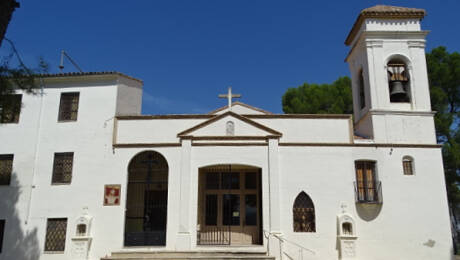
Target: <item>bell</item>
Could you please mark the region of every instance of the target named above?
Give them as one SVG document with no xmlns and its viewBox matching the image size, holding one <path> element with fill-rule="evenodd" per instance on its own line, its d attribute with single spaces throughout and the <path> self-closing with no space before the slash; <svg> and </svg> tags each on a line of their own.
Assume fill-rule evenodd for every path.
<svg viewBox="0 0 460 260">
<path fill-rule="evenodd" d="M 407 94 L 401 81 L 391 81 L 390 84 L 390 96 L 391 102 L 405 102 L 407 98 Z"/>
</svg>

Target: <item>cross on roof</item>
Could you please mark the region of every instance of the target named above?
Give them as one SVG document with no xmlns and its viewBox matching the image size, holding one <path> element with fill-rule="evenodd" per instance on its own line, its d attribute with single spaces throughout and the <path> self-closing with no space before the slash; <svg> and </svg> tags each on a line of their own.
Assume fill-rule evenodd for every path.
<svg viewBox="0 0 460 260">
<path fill-rule="evenodd" d="M 219 94 L 218 97 L 221 98 L 227 98 L 228 100 L 228 106 L 229 110 L 231 110 L 232 100 L 232 98 L 240 98 L 241 96 L 241 94 L 232 94 L 232 89 L 230 86 L 228 89 L 228 94 Z"/>
</svg>

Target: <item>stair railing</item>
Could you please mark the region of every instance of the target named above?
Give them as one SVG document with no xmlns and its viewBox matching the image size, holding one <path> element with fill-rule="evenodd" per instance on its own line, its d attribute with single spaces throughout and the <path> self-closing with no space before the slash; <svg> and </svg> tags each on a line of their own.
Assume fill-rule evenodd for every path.
<svg viewBox="0 0 460 260">
<path fill-rule="evenodd" d="M 294 257 L 290 256 L 288 253 L 283 250 L 283 243 L 288 243 L 297 247 L 299 260 L 303 260 L 303 255 L 304 251 L 306 251 L 311 254 L 316 255 L 316 252 L 301 245 L 297 243 L 282 237 L 275 233 L 266 231 L 267 230 L 263 230 L 264 237 L 267 239 L 267 249 L 269 256 L 270 254 L 270 237 L 272 237 L 276 238 L 279 242 L 279 250 L 280 260 L 283 260 L 283 255 L 287 255 L 285 256 L 289 258 L 289 260 L 294 260 Z"/>
</svg>

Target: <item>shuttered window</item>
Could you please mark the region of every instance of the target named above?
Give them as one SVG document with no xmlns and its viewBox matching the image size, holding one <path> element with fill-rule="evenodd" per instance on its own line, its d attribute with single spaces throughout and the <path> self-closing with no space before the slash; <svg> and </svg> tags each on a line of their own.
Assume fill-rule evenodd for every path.
<svg viewBox="0 0 460 260">
<path fill-rule="evenodd" d="M 13 159 L 14 156 L 11 154 L 7 154 L 5 155 L 0 155 L 0 185 L 9 185 L 10 183 L 12 171 Z"/>
<path fill-rule="evenodd" d="M 60 104 L 58 121 L 77 121 L 79 102 L 79 93 L 77 92 L 73 92 L 71 93 L 62 93 L 61 96 Z"/>
<path fill-rule="evenodd" d="M 13 94 L 9 95 L 6 95 L 2 97 L 2 104 L 3 104 L 0 108 L 0 123 L 18 123 L 21 109 L 22 94 Z"/>
<path fill-rule="evenodd" d="M 410 156 L 405 156 L 403 159 L 403 169 L 404 175 L 414 175 L 414 171 L 413 160 Z"/>
<path fill-rule="evenodd" d="M 65 249 L 66 234 L 67 222 L 67 218 L 57 218 L 53 219 L 48 219 L 47 222 L 46 238 L 45 245 L 45 251 L 50 252 L 63 252 Z"/>
<path fill-rule="evenodd" d="M 357 197 L 358 201 L 363 202 L 373 202 L 378 200 L 377 194 L 375 164 L 375 162 L 371 161 L 355 161 L 356 174 L 357 192 Z"/>
<path fill-rule="evenodd" d="M 71 182 L 72 177 L 73 159 L 73 152 L 70 152 L 66 153 L 55 153 L 54 160 L 52 179 L 52 184 L 70 184 Z"/>
<path fill-rule="evenodd" d="M 294 232 L 316 232 L 315 214 L 315 210 L 314 205 L 310 197 L 306 193 L 302 191 L 296 198 L 294 203 L 293 210 L 293 226 Z"/>
</svg>

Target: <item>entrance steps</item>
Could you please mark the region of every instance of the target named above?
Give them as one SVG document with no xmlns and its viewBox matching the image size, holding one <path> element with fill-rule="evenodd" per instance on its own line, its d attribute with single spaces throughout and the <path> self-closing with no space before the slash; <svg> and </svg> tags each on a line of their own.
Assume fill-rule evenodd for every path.
<svg viewBox="0 0 460 260">
<path fill-rule="evenodd" d="M 109 256 L 101 258 L 101 260 L 252 260 L 250 259 L 259 260 L 275 260 L 275 257 L 269 256 L 263 252 L 245 252 L 213 251 L 171 251 L 167 252 L 163 251 L 153 252 L 137 252 L 133 251 L 131 252 L 114 252 Z"/>
</svg>

